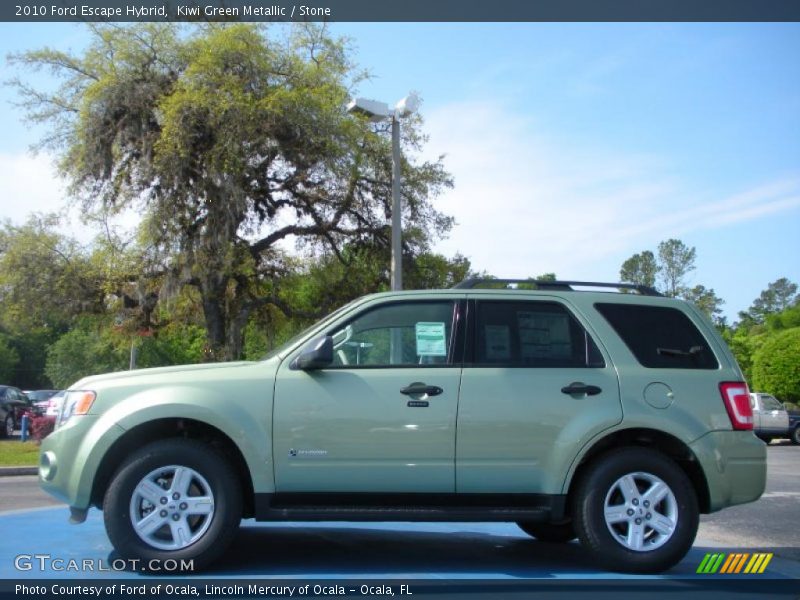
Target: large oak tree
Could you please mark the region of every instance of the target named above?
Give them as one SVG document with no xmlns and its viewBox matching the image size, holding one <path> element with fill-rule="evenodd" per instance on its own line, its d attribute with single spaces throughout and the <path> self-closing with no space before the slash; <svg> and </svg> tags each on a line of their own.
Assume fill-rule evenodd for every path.
<svg viewBox="0 0 800 600">
<path fill-rule="evenodd" d="M 388 248 L 391 196 L 391 154 L 386 125 L 375 125 L 346 113 L 346 101 L 361 77 L 350 60 L 346 43 L 316 26 L 297 26 L 289 33 L 252 24 L 204 25 L 185 30 L 173 24 L 143 24 L 131 26 L 92 25 L 92 42 L 80 55 L 46 49 L 19 54 L 11 60 L 25 68 L 47 68 L 62 81 L 56 91 L 41 91 L 20 80 L 15 81 L 30 119 L 50 125 L 42 145 L 57 150 L 61 171 L 71 183 L 71 192 L 88 211 L 136 209 L 142 215 L 142 234 L 152 248 L 145 256 L 141 272 L 162 281 L 161 294 L 190 285 L 199 293 L 210 345 L 217 357 L 231 359 L 241 356 L 243 331 L 253 312 L 272 304 L 287 313 L 292 310 L 281 298 L 280 282 L 286 271 L 285 242 L 296 242 L 309 252 L 324 251 L 347 261 L 343 248 Z M 427 239 L 447 232 L 453 221 L 435 210 L 430 199 L 451 182 L 440 161 L 403 163 L 402 193 L 405 224 L 416 233 L 407 237 L 403 251 L 410 257 L 427 249 Z M 416 157 L 425 139 L 420 132 L 420 118 L 404 121 L 403 156 Z"/>
</svg>

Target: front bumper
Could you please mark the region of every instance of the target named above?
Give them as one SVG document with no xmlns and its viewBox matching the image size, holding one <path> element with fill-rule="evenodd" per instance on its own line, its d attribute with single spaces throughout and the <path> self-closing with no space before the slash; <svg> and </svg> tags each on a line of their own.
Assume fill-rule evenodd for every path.
<svg viewBox="0 0 800 600">
<path fill-rule="evenodd" d="M 763 494 L 766 485 L 767 467 L 767 446 L 750 431 L 713 431 L 701 437 L 690 445 L 705 474 L 708 487 L 711 513 L 729 506 L 755 501 Z"/>
<path fill-rule="evenodd" d="M 39 483 L 43 490 L 75 509 L 82 510 L 89 508 L 93 483 L 102 458 L 109 447 L 125 431 L 117 425 L 101 433 L 96 427 L 97 417 L 87 415 L 73 417 L 64 425 L 59 427 L 42 441 L 39 463 Z"/>
</svg>

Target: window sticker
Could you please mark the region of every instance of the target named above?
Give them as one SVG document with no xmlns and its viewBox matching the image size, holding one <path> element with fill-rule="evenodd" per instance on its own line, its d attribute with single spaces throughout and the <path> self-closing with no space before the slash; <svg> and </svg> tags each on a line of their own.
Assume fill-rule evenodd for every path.
<svg viewBox="0 0 800 600">
<path fill-rule="evenodd" d="M 569 328 L 569 318 L 566 314 L 526 312 L 517 312 L 521 347 L 521 355 L 522 359 L 545 358 L 570 358 L 572 349 Z"/>
<path fill-rule="evenodd" d="M 446 331 L 445 322 L 418 322 L 416 325 L 416 352 L 418 356 L 447 356 Z"/>
<path fill-rule="evenodd" d="M 510 327 L 503 325 L 485 325 L 486 354 L 487 360 L 510 360 L 511 356 L 510 341 Z"/>
</svg>

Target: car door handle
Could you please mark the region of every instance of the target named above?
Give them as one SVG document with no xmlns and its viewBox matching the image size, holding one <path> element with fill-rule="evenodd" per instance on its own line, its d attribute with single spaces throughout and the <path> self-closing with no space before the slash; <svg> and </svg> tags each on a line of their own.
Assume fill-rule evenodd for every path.
<svg viewBox="0 0 800 600">
<path fill-rule="evenodd" d="M 572 395 L 585 394 L 590 396 L 599 394 L 603 391 L 600 387 L 592 385 L 587 385 L 581 382 L 574 382 L 565 387 L 561 388 L 561 392 L 565 394 Z"/>
<path fill-rule="evenodd" d="M 435 396 L 443 393 L 443 389 L 437 386 L 427 385 L 423 383 L 415 382 L 401 389 L 400 392 L 405 395 L 422 395 Z"/>
</svg>

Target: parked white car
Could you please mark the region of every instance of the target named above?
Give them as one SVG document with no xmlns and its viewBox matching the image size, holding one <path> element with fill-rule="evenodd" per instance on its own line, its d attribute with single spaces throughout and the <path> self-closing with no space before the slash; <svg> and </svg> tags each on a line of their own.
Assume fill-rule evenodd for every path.
<svg viewBox="0 0 800 600">
<path fill-rule="evenodd" d="M 753 430 L 757 436 L 768 443 L 774 438 L 790 438 L 790 421 L 788 412 L 782 403 L 768 393 L 750 393 L 750 402 L 753 413 Z"/>
</svg>

